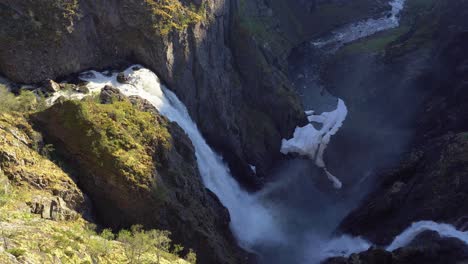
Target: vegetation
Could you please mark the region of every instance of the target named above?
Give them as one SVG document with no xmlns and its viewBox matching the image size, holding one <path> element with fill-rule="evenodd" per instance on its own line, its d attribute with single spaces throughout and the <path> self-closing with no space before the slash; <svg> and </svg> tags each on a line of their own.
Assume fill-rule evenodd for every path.
<svg viewBox="0 0 468 264">
<path fill-rule="evenodd" d="M 11 193 L 10 188 L 11 188 L 8 180 L 1 169 L 0 170 L 0 207 L 4 206 L 9 200 L 11 198 L 9 198 Z"/>
<path fill-rule="evenodd" d="M 18 96 L 16 96 L 7 89 L 4 85 L 0 84 L 0 113 L 11 112 L 32 112 L 39 111 L 45 109 L 46 105 L 45 99 L 41 96 L 34 93 L 32 91 L 22 90 Z"/>
<path fill-rule="evenodd" d="M 118 236 L 118 240 L 124 243 L 124 247 L 125 255 L 129 263 L 141 263 L 149 260 L 147 258 L 151 259 L 151 256 L 156 256 L 156 263 L 160 264 L 164 252 L 169 252 L 171 240 L 169 237 L 171 232 L 167 231 L 153 230 L 148 231 L 144 231 L 141 226 L 136 225 L 132 227 L 130 231 L 128 230 L 123 230 L 119 232 Z"/>
<path fill-rule="evenodd" d="M 198 23 L 206 19 L 206 6 L 204 2 L 199 8 L 192 4 L 188 6 L 183 5 L 179 0 L 144 0 L 147 7 L 152 12 L 153 27 L 162 35 L 167 35 L 173 30 L 181 30 L 186 29 L 189 25 Z"/>
<path fill-rule="evenodd" d="M 165 235 L 169 232 L 156 230 L 145 231 L 133 229 L 129 231 L 124 230 L 119 233 L 118 241 L 113 240 L 114 236 L 110 231 L 105 230 L 99 234 L 89 228 L 86 222 L 82 219 L 70 222 L 55 222 L 42 219 L 29 213 L 17 214 L 13 218 L 10 214 L 11 208 L 7 210 L 0 210 L 1 217 L 0 228 L 2 232 L 1 240 L 8 241 L 0 243 L 6 249 L 6 253 L 29 260 L 29 263 L 80 263 L 95 264 L 102 263 L 110 264 L 185 263 L 179 256 L 169 253 L 168 246 L 157 246 L 153 239 L 160 237 L 165 241 L 171 240 Z M 191 251 L 186 259 L 196 259 L 196 255 Z M 0 253 L 0 263 L 4 257 L 4 253 Z"/>
<path fill-rule="evenodd" d="M 22 113 L 12 112 L 10 113 L 0 113 L 0 249 L 0 263 L 11 263 L 12 256 L 25 263 L 41 263 L 120 264 L 129 264 L 128 252 L 132 247 L 137 249 L 139 261 L 134 263 L 157 263 L 158 259 L 162 263 L 187 263 L 175 254 L 169 252 L 169 233 L 165 231 L 154 230 L 144 231 L 137 226 L 130 231 L 122 231 L 121 234 L 130 232 L 129 240 L 119 235 L 119 241 L 115 240 L 115 235 L 108 229 L 96 233 L 96 227 L 79 216 L 67 220 L 55 221 L 43 219 L 40 214 L 31 213 L 32 205 L 36 197 L 43 197 L 49 199 L 56 195 L 64 195 L 67 205 L 74 208 L 80 204 L 80 194 L 70 177 L 54 164 L 40 155 L 34 147 L 34 132 Z M 110 110 L 111 106 L 101 106 L 108 110 L 107 114 L 113 113 L 121 126 L 139 126 L 141 135 L 131 137 L 133 141 L 153 140 L 145 133 L 150 125 L 141 123 L 148 116 L 133 112 L 127 108 L 129 103 L 114 103 L 116 112 Z M 100 107 L 96 102 L 72 102 L 84 106 L 83 115 L 97 122 L 103 121 L 95 116 L 94 109 L 85 106 L 93 104 Z M 16 103 L 17 98 L 6 92 L 7 97 Z M 107 125 L 99 123 L 104 130 L 112 131 Z M 127 117 L 122 117 L 123 113 L 119 113 L 123 106 L 126 112 Z M 150 242 L 148 249 L 141 251 L 138 247 L 147 247 L 146 242 Z M 116 146 L 132 144 L 124 140 Z M 139 118 L 139 122 L 129 122 L 133 118 Z M 7 159 L 1 159 L 5 155 L 9 155 Z M 5 96 L 0 98 L 5 101 Z"/>
<path fill-rule="evenodd" d="M 170 135 L 165 124 L 158 124 L 152 114 L 138 110 L 129 102 L 115 102 L 111 104 L 103 104 L 97 103 L 93 100 L 85 101 L 68 101 L 52 109 L 58 111 L 50 114 L 59 118 L 63 124 L 73 135 L 66 136 L 75 138 L 77 142 L 69 142 L 78 146 L 91 146 L 90 153 L 92 159 L 100 162 L 100 166 L 114 170 L 118 170 L 119 174 L 124 176 L 129 183 L 144 188 L 149 188 L 153 182 L 152 175 L 154 164 L 153 156 L 158 152 L 162 153 L 170 149 Z"/>
</svg>

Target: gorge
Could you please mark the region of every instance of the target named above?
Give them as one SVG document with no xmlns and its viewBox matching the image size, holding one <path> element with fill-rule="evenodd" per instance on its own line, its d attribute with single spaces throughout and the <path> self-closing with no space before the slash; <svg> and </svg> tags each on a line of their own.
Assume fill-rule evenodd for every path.
<svg viewBox="0 0 468 264">
<path fill-rule="evenodd" d="M 465 2 L 402 0 L 309 1 L 295 0 L 287 3 L 281 0 L 223 1 L 136 0 L 128 1 L 48 0 L 40 5 L 33 1 L 0 1 L 0 64 L 1 84 L 17 96 L 1 94 L 4 98 L 14 98 L 28 110 L 10 107 L 10 101 L 1 101 L 9 110 L 0 109 L 0 131 L 4 140 L 0 149 L 0 176 L 5 175 L 9 185 L 19 188 L 2 209 L 0 229 L 8 234 L 1 244 L 0 261 L 11 263 L 52 263 L 156 263 L 150 252 L 142 260 L 122 262 L 115 251 L 94 257 L 90 246 L 46 252 L 19 239 L 14 230 L 22 230 L 29 220 L 11 218 L 8 209 L 34 215 L 39 222 L 62 228 L 67 223 L 37 215 L 30 204 L 38 204 L 36 192 L 46 199 L 64 200 L 60 212 L 72 211 L 82 223 L 95 223 L 99 229 L 111 228 L 114 233 L 140 223 L 145 230 L 164 229 L 172 233 L 171 253 L 176 244 L 183 245 L 182 255 L 189 255 L 188 249 L 195 249 L 199 263 L 270 263 L 274 264 L 339 263 L 462 263 L 468 259 L 468 235 L 466 217 L 468 151 L 466 111 L 468 55 L 463 48 L 468 44 Z M 52 161 L 60 172 L 60 185 L 47 178 L 48 172 L 38 173 L 42 164 Z M 33 172 L 22 168 L 36 163 L 18 160 L 30 156 L 39 161 Z M 165 263 L 187 263 L 180 259 L 165 256 Z M 30 91 L 38 97 L 31 101 L 22 98 Z"/>
</svg>

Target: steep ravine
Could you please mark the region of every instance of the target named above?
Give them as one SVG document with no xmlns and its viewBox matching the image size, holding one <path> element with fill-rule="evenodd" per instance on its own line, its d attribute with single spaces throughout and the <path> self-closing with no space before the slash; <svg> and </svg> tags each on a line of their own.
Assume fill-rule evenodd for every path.
<svg viewBox="0 0 468 264">
<path fill-rule="evenodd" d="M 466 3 L 409 0 L 405 1 L 291 1 L 288 6 L 277 0 L 233 1 L 200 0 L 191 4 L 179 0 L 47 1 L 43 2 L 0 0 L 0 73 L 18 83 L 37 83 L 54 95 L 49 101 L 58 100 L 51 108 L 33 115 L 31 119 L 67 165 L 77 172 L 76 183 L 94 204 L 98 224 L 118 229 L 139 223 L 148 228 L 162 228 L 172 230 L 175 241 L 197 250 L 200 263 L 318 263 L 328 258 L 327 263 L 454 263 L 468 258 L 465 208 L 466 137 L 466 53 L 463 48 L 467 43 L 465 15 Z M 97 93 L 103 89 L 99 103 L 90 97 L 81 101 L 67 101 L 67 95 L 80 100 L 86 92 Z M 59 79 L 76 85 L 62 83 L 60 90 L 45 79 Z M 171 11 L 172 24 L 161 18 L 161 10 Z M 130 62 L 144 64 L 122 70 Z M 141 123 L 128 115 L 150 121 Z M 79 73 L 92 68 L 100 70 Z"/>
<path fill-rule="evenodd" d="M 466 238 L 464 208 L 458 204 L 467 201 L 462 194 L 465 186 L 459 175 L 464 173 L 464 145 L 463 134 L 457 134 L 465 131 L 463 99 L 467 96 L 463 91 L 464 83 L 466 53 L 459 48 L 465 41 L 466 22 L 462 19 L 464 3 L 436 1 L 421 2 L 408 0 L 402 14 L 400 27 L 382 32 L 347 45 L 331 55 L 322 55 L 309 45 L 299 48 L 291 60 L 298 63 L 294 77 L 305 102 L 322 105 L 321 112 L 330 108 L 330 94 L 343 98 L 349 108 L 349 117 L 326 151 L 329 168 L 344 179 L 346 201 L 355 200 L 348 206 L 358 206 L 340 225 L 338 232 L 360 236 L 383 247 L 388 246 L 397 235 L 406 230 L 408 245 L 391 253 L 376 249 L 354 255 L 349 258 L 333 259 L 329 263 L 414 263 L 456 263 L 467 258 L 466 247 L 462 241 Z M 445 233 L 445 228 L 433 222 L 416 224 L 410 228 L 411 224 L 423 220 L 430 220 L 451 224 L 452 235 Z M 463 236 L 456 239 L 446 238 L 457 233 Z M 359 205 L 360 199 L 366 196 L 368 190 L 373 191 Z M 426 231 L 435 229 L 439 234 Z M 391 247 L 387 250 L 394 250 L 399 247 Z M 357 240 L 348 243 L 359 244 Z"/>
</svg>

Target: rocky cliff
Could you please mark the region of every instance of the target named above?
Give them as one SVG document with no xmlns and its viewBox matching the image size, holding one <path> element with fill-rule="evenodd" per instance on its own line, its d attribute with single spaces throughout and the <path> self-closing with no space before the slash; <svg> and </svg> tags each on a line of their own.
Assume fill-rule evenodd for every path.
<svg viewBox="0 0 468 264">
<path fill-rule="evenodd" d="M 241 263 L 243 254 L 229 230 L 229 214 L 216 197 L 203 187 L 196 163 L 193 146 L 187 136 L 178 125 L 163 118 L 151 104 L 137 97 L 127 98 L 111 87 L 106 87 L 101 94 L 100 101 L 105 104 L 97 103 L 91 99 L 81 102 L 65 101 L 33 116 L 34 120 L 49 142 L 53 143 L 58 153 L 76 173 L 79 185 L 90 197 L 93 203 L 98 222 L 105 226 L 116 230 L 140 223 L 146 228 L 157 228 L 171 231 L 173 240 L 187 248 L 195 249 L 202 263 Z"/>
<path fill-rule="evenodd" d="M 293 91 L 288 79 L 285 60 L 291 49 L 313 35 L 320 35 L 335 27 L 359 18 L 369 17 L 387 8 L 386 1 L 360 0 L 358 9 L 346 1 L 283 2 L 279 1 L 245 1 L 225 0 L 181 1 L 175 0 L 155 1 L 151 0 L 113 1 L 65 0 L 37 2 L 29 0 L 15 1 L 1 0 L 0 53 L 0 72 L 14 81 L 28 83 L 64 76 L 90 68 L 99 68 L 117 65 L 129 61 L 144 64 L 159 75 L 187 106 L 192 116 L 212 146 L 223 154 L 237 178 L 251 187 L 258 186 L 276 160 L 280 159 L 279 148 L 281 138 L 290 136 L 294 127 L 304 119 L 300 103 Z M 250 170 L 249 164 L 256 166 L 257 175 Z M 330 14 L 325 22 L 322 18 L 325 14 Z"/>
<path fill-rule="evenodd" d="M 0 246 L 0 262 L 6 264 L 33 263 L 128 263 L 129 259 L 125 252 L 127 244 L 113 240 L 114 235 L 108 231 L 104 232 L 100 235 L 95 231 L 96 227 L 93 220 L 93 210 L 91 201 L 78 186 L 75 178 L 51 161 L 48 155 L 52 154 L 53 150 L 50 145 L 45 145 L 40 134 L 32 128 L 27 119 L 27 115 L 17 112 L 5 113 L 0 113 Z M 146 252 L 142 259 L 155 259 L 157 254 L 161 254 L 161 263 L 189 263 L 168 252 L 156 251 Z"/>
</svg>

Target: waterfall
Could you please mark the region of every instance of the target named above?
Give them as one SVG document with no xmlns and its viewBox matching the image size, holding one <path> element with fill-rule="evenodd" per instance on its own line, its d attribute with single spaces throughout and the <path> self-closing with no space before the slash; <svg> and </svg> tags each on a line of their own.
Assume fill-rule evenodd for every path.
<svg viewBox="0 0 468 264">
<path fill-rule="evenodd" d="M 187 133 L 195 148 L 195 153 L 202 180 L 206 187 L 216 194 L 222 203 L 229 211 L 231 218 L 231 229 L 243 248 L 251 249 L 256 244 L 262 241 L 275 241 L 279 243 L 282 241 L 282 234 L 271 211 L 260 202 L 255 196 L 244 191 L 231 175 L 228 168 L 220 156 L 215 153 L 208 145 L 190 116 L 184 104 L 179 100 L 175 94 L 163 86 L 157 76 L 149 70 L 137 65 L 129 68 L 123 72 L 128 79 L 127 85 L 117 82 L 117 74 L 110 75 L 92 71 L 82 74 L 80 78 L 88 82 L 87 87 L 94 93 L 99 92 L 106 84 L 117 88 L 127 96 L 136 95 L 148 100 L 159 112 L 170 120 L 177 123 Z M 59 92 L 53 98 L 64 95 Z M 74 99 L 81 95 L 73 94 Z"/>
</svg>

